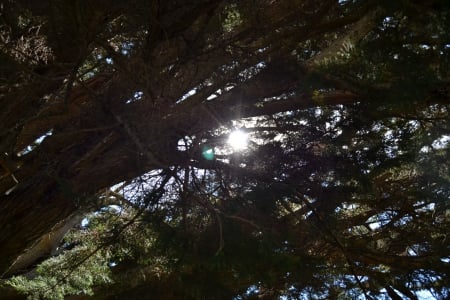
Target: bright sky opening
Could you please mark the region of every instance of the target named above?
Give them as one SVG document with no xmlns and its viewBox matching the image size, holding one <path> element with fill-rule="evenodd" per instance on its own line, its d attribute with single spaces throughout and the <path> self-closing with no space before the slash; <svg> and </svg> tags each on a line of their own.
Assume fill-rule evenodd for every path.
<svg viewBox="0 0 450 300">
<path fill-rule="evenodd" d="M 230 133 L 228 140 L 229 145 L 236 151 L 243 150 L 247 148 L 248 142 L 248 134 L 240 130 L 235 130 Z"/>
</svg>

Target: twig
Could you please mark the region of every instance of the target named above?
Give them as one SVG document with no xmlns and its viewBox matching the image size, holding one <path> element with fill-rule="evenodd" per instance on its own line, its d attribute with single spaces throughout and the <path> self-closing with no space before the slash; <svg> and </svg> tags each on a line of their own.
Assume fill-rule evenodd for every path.
<svg viewBox="0 0 450 300">
<path fill-rule="evenodd" d="M 344 245 L 343 245 L 337 237 L 327 225 L 323 220 L 314 207 L 312 207 L 310 203 L 305 199 L 303 197 L 299 197 L 301 200 L 310 210 L 322 226 L 325 231 L 336 243 L 338 247 L 342 252 L 348 264 L 349 268 L 355 279 L 358 285 L 362 291 L 366 299 L 370 299 L 371 300 L 373 299 L 367 292 L 357 274 L 353 263 L 348 255 Z"/>
</svg>

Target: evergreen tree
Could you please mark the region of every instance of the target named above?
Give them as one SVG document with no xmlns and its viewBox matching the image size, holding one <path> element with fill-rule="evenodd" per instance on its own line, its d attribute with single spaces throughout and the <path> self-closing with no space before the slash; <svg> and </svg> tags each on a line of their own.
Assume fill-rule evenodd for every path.
<svg viewBox="0 0 450 300">
<path fill-rule="evenodd" d="M 252 1 L 77 1 L 57 0 L 46 3 L 22 0 L 11 0 L 0 4 L 0 190 L 0 270 L 2 295 L 8 299 L 255 299 L 419 299 L 424 292 L 442 300 L 449 297 L 450 224 L 449 113 L 450 4 L 445 1 L 310 1 L 306 0 Z M 235 146 L 230 136 L 239 129 L 240 142 Z"/>
</svg>

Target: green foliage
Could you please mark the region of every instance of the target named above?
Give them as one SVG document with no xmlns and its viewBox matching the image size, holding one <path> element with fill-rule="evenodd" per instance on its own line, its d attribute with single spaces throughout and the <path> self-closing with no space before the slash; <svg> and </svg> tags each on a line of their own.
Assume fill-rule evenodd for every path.
<svg viewBox="0 0 450 300">
<path fill-rule="evenodd" d="M 223 30 L 228 33 L 232 32 L 237 27 L 242 24 L 243 21 L 241 15 L 239 11 L 239 9 L 236 4 L 231 4 L 230 6 L 229 4 L 225 10 L 225 18 L 223 22 Z"/>
<path fill-rule="evenodd" d="M 10 279 L 7 283 L 22 293 L 27 294 L 29 299 L 36 300 L 40 299 L 57 300 L 61 300 L 67 295 L 75 295 L 80 294 L 93 295 L 93 287 L 97 285 L 102 285 L 107 283 L 111 283 L 110 273 L 107 258 L 104 251 L 99 252 L 94 255 L 90 254 L 85 247 L 76 247 L 68 253 L 47 260 L 41 264 L 36 270 L 31 280 L 24 276 L 17 276 Z M 81 262 L 79 261 L 88 255 L 91 256 Z"/>
</svg>

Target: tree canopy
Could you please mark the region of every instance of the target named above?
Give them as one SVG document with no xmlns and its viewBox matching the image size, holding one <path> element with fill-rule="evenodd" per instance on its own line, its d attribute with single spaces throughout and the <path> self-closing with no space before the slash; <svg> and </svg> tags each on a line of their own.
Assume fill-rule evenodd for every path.
<svg viewBox="0 0 450 300">
<path fill-rule="evenodd" d="M 41 1 L 11 0 L 0 2 L 0 291 L 6 299 L 198 299 L 417 299 L 426 294 L 440 300 L 449 297 L 450 231 L 450 1 L 276 0 L 94 1 L 64 0 Z M 230 142 L 231 133 L 247 139 L 235 148 Z"/>
</svg>

